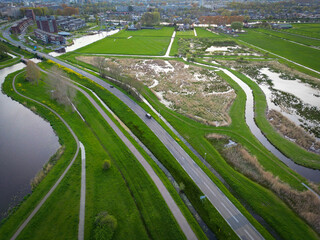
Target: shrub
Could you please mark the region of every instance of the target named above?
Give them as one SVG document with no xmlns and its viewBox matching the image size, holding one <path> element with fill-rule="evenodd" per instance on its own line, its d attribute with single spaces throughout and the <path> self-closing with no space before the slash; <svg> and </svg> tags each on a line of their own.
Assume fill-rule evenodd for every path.
<svg viewBox="0 0 320 240">
<path fill-rule="evenodd" d="M 108 240 L 112 239 L 114 232 L 117 227 L 117 221 L 115 217 L 111 215 L 110 215 L 106 212 L 102 212 L 98 214 L 95 219 L 95 223 L 94 238 L 97 240 Z"/>
<path fill-rule="evenodd" d="M 183 182 L 180 182 L 179 186 L 180 192 L 182 192 L 183 193 L 185 189 L 185 186 Z"/>
<path fill-rule="evenodd" d="M 103 165 L 103 170 L 108 170 L 111 166 L 111 161 L 109 160 L 104 160 Z"/>
</svg>

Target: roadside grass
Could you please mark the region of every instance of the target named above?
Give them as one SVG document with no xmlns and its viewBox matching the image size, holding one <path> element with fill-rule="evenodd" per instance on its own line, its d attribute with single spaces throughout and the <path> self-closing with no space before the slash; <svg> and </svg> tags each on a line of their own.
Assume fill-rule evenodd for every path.
<svg viewBox="0 0 320 240">
<path fill-rule="evenodd" d="M 292 24 L 293 28 L 289 29 L 281 30 L 283 31 L 291 33 L 298 34 L 309 37 L 317 38 L 320 39 L 320 32 L 319 34 L 320 24 L 318 23 L 298 23 L 296 24 Z"/>
<path fill-rule="evenodd" d="M 253 45 L 274 53 L 293 61 L 315 70 L 320 71 L 320 50 L 315 49 L 297 44 L 281 39 L 277 37 L 269 36 L 260 32 L 253 30 L 248 30 L 248 34 L 239 35 L 238 39 L 242 40 Z"/>
<path fill-rule="evenodd" d="M 18 47 L 12 45 L 6 42 L 2 42 L 2 44 L 3 44 L 9 48 L 13 53 L 11 54 L 17 55 L 14 53 L 17 53 L 23 55 L 24 55 L 25 58 L 33 58 L 34 56 L 35 55 L 27 51 L 25 51 L 25 50 Z"/>
<path fill-rule="evenodd" d="M 224 76 L 236 90 L 239 96 L 232 107 L 230 111 L 233 121 L 232 126 L 228 127 L 213 128 L 199 124 L 166 108 L 158 101 L 156 97 L 149 94 L 146 96 L 155 109 L 161 109 L 161 113 L 186 140 L 203 156 L 207 153 L 207 161 L 221 174 L 224 179 L 232 188 L 234 194 L 247 204 L 249 204 L 255 212 L 261 216 L 281 236 L 286 239 L 299 239 L 307 234 L 311 239 L 317 239 L 316 233 L 305 223 L 285 204 L 269 190 L 250 180 L 230 167 L 220 155 L 205 138 L 206 135 L 213 132 L 222 133 L 228 135 L 233 139 L 242 143 L 248 148 L 253 155 L 257 156 L 259 161 L 267 171 L 273 172 L 275 176 L 279 176 L 281 180 L 287 182 L 295 188 L 300 190 L 304 189 L 297 179 L 298 177 L 283 164 L 267 151 L 252 135 L 244 122 L 244 113 L 245 95 L 241 88 L 225 76 Z"/>
<path fill-rule="evenodd" d="M 277 37 L 282 38 L 293 41 L 303 44 L 311 46 L 320 46 L 320 39 L 318 40 L 306 38 L 302 36 L 300 36 L 292 35 L 282 31 L 281 32 L 279 31 L 263 29 L 254 29 L 259 32 L 260 32 Z"/>
<path fill-rule="evenodd" d="M 180 165 L 167 149 L 154 134 L 137 115 L 116 97 L 108 91 L 97 86 L 91 83 L 85 78 L 77 78 L 76 81 L 92 89 L 110 108 L 143 143 L 171 173 L 176 181 L 179 183 L 183 182 L 186 187 L 184 191 L 191 202 L 201 217 L 212 231 L 216 234 L 216 236 L 225 239 L 239 239 L 234 232 L 209 201 L 202 202 L 200 198 L 203 194 L 200 190 L 186 173 Z M 264 234 L 268 237 L 268 232 Z M 257 224 L 254 220 L 254 224 Z"/>
<path fill-rule="evenodd" d="M 93 132 L 112 160 L 114 168 L 118 169 L 130 191 L 143 219 L 145 225 L 149 236 L 154 239 L 184 239 L 184 236 L 165 202 L 149 176 L 144 169 L 113 131 L 106 123 L 104 119 L 100 115 L 96 109 L 92 108 L 92 104 L 84 104 L 87 100 L 81 96 L 81 104 L 78 109 L 81 113 L 85 113 L 84 115 L 87 122 Z M 94 170 L 97 175 L 104 174 L 102 170 L 102 165 L 103 161 L 100 161 Z M 111 198 L 113 204 L 117 205 L 123 200 L 119 198 Z M 101 179 L 96 179 L 96 184 L 92 184 L 92 188 L 98 187 L 101 183 Z M 126 237 L 126 235 L 124 235 L 118 239 L 122 239 Z"/>
<path fill-rule="evenodd" d="M 259 161 L 267 171 L 271 171 L 274 175 L 279 177 L 282 181 L 289 183 L 294 188 L 300 190 L 304 189 L 300 182 L 301 177 L 293 172 L 263 147 L 254 137 L 246 125 L 244 119 L 245 94 L 239 86 L 226 76 L 223 76 L 232 86 L 237 91 L 238 97 L 230 111 L 233 121 L 231 126 L 227 128 L 212 128 L 193 121 L 172 111 L 165 108 L 151 92 L 145 93 L 145 96 L 154 107 L 161 110 L 161 115 L 165 117 L 191 144 L 203 157 L 208 152 L 207 160 L 223 177 L 233 189 L 233 193 L 244 202 L 252 207 L 256 213 L 257 213 L 285 239 L 299 239 L 306 233 L 312 239 L 316 238 L 313 230 L 299 218 L 278 198 L 270 191 L 246 178 L 232 169 L 212 146 L 204 137 L 208 134 L 213 132 L 222 133 L 228 135 L 233 139 L 240 142 L 248 148 L 253 155 L 257 156 Z M 293 231 L 290 229 L 296 229 L 291 234 L 287 235 L 287 232 Z M 220 183 L 221 190 L 224 191 L 224 186 Z M 227 193 L 228 198 L 231 195 Z"/>
<path fill-rule="evenodd" d="M 21 58 L 20 56 L 15 57 L 17 58 L 13 58 L 11 57 L 6 59 L 0 62 L 0 69 L 2 69 L 13 65 L 19 62 Z"/>
<path fill-rule="evenodd" d="M 28 90 L 27 84 L 22 79 L 22 87 L 27 90 L 23 91 L 32 97 L 47 102 L 49 106 L 60 112 L 69 123 L 84 144 L 86 149 L 87 161 L 87 182 L 88 186 L 86 208 L 94 211 L 87 210 L 86 219 L 87 223 L 86 228 L 86 235 L 91 236 L 93 232 L 93 223 L 95 215 L 99 212 L 106 210 L 117 218 L 119 226 L 115 232 L 114 239 L 122 239 L 130 236 L 136 239 L 149 239 L 147 231 L 155 238 L 166 236 L 175 239 L 180 239 L 184 238 L 171 213 L 167 208 L 160 194 L 153 184 L 151 180 L 147 177 L 139 163 L 135 162 L 133 156 L 120 140 L 119 141 L 109 126 L 104 126 L 99 130 L 105 140 L 104 149 L 91 128 L 85 125 L 75 113 L 70 111 L 65 111 L 64 107 L 57 105 L 45 94 L 46 90 L 43 83 L 36 87 L 31 85 Z M 41 208 L 39 212 L 32 221 L 34 224 L 28 225 L 26 229 L 21 235 L 22 239 L 27 238 L 31 232 L 39 233 L 40 236 L 53 225 L 66 224 L 65 227 L 51 232 L 52 239 L 56 239 L 63 235 L 63 229 L 67 227 L 73 228 L 63 220 L 63 217 L 70 218 L 76 227 L 73 229 L 75 236 L 77 232 L 78 218 L 77 214 L 71 214 L 58 204 L 58 209 L 48 216 L 48 212 Z M 103 172 L 102 167 L 103 159 L 110 158 L 114 161 L 122 161 L 122 167 L 127 171 L 121 172 L 115 167 L 111 168 L 107 173 Z M 82 116 L 86 117 L 91 114 L 93 109 L 86 99 L 78 95 L 77 101 L 80 110 L 85 109 Z M 70 203 L 79 206 L 79 195 L 72 194 L 72 197 L 61 197 Z M 50 200 L 53 205 L 46 203 L 50 209 L 55 208 L 55 204 L 51 201 L 56 195 L 56 191 Z M 140 218 L 140 213 L 148 226 L 144 226 L 143 222 Z M 78 184 L 72 184 L 70 188 L 74 187 L 79 188 Z M 107 154 L 105 149 L 111 150 L 111 155 Z M 59 199 L 57 199 L 60 203 L 64 201 Z M 76 207 L 76 213 L 78 212 L 78 207 Z M 38 229 L 35 232 L 34 226 Z M 50 219 L 49 221 L 42 218 Z M 65 211 L 67 216 L 63 214 Z"/>
</svg>

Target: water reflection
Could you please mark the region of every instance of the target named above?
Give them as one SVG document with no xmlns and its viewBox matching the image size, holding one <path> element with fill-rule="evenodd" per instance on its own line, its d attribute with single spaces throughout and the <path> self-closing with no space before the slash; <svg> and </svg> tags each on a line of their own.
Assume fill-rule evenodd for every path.
<svg viewBox="0 0 320 240">
<path fill-rule="evenodd" d="M 0 219 L 3 218 L 5 212 L 9 206 L 13 206 L 21 201 L 24 196 L 31 192 L 30 181 L 48 160 L 56 151 L 59 147 L 58 138 L 53 131 L 49 123 L 45 121 L 40 117 L 22 105 L 6 96 L 1 91 L 0 96 L 0 159 Z M 5 77 L 9 74 L 25 67 L 24 63 L 20 63 L 0 70 L 0 85 L 4 82 Z"/>
<path fill-rule="evenodd" d="M 289 167 L 307 179 L 312 181 L 318 183 L 320 182 L 320 171 L 305 167 L 297 164 L 283 154 L 269 142 L 267 138 L 263 134 L 256 124 L 254 118 L 254 101 L 252 91 L 249 86 L 242 81 L 230 72 L 224 69 L 220 69 L 232 78 L 245 92 L 247 96 L 246 106 L 245 113 L 246 122 L 249 127 L 251 131 L 260 142 L 271 152 L 276 156 Z"/>
</svg>

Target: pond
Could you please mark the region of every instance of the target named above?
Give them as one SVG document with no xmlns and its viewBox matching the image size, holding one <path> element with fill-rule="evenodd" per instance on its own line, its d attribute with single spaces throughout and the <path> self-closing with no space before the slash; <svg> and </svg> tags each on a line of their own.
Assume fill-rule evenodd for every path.
<svg viewBox="0 0 320 240">
<path fill-rule="evenodd" d="M 13 100 L 0 91 L 0 98 L 0 162 L 0 219 L 4 218 L 8 209 L 13 207 L 21 201 L 25 195 L 31 193 L 30 181 L 57 150 L 60 146 L 57 137 L 54 132 L 49 123 L 18 102 Z M 2 85 L 6 76 L 11 73 L 26 67 L 22 62 L 9 67 L 0 70 L 0 85 Z"/>
<path fill-rule="evenodd" d="M 102 39 L 106 37 L 114 34 L 118 32 L 120 30 L 116 29 L 118 30 L 107 31 L 109 32 L 103 31 L 102 31 L 96 34 L 91 35 L 87 35 L 73 40 L 74 43 L 70 46 L 66 47 L 66 52 L 70 52 L 88 45 Z M 52 52 L 48 54 L 52 55 L 50 56 L 56 57 L 61 55 L 64 53 L 60 53 Z"/>
</svg>

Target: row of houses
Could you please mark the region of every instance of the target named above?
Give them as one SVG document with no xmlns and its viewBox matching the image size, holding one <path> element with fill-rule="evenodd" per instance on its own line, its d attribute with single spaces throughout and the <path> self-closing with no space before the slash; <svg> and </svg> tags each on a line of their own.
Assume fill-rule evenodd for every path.
<svg viewBox="0 0 320 240">
<path fill-rule="evenodd" d="M 86 26 L 85 20 L 77 18 L 69 16 L 70 17 L 66 17 L 60 16 L 56 21 L 58 26 L 64 31 L 73 31 L 77 30 Z"/>
<path fill-rule="evenodd" d="M 21 34 L 28 26 L 33 25 L 33 21 L 32 18 L 23 18 L 22 20 L 18 22 L 11 26 L 11 30 L 10 28 L 11 33 L 16 34 Z"/>
<path fill-rule="evenodd" d="M 50 33 L 39 29 L 35 29 L 34 32 L 36 38 L 40 39 L 43 43 L 48 44 L 52 44 L 61 45 L 66 43 L 66 39 L 62 36 Z"/>
</svg>

